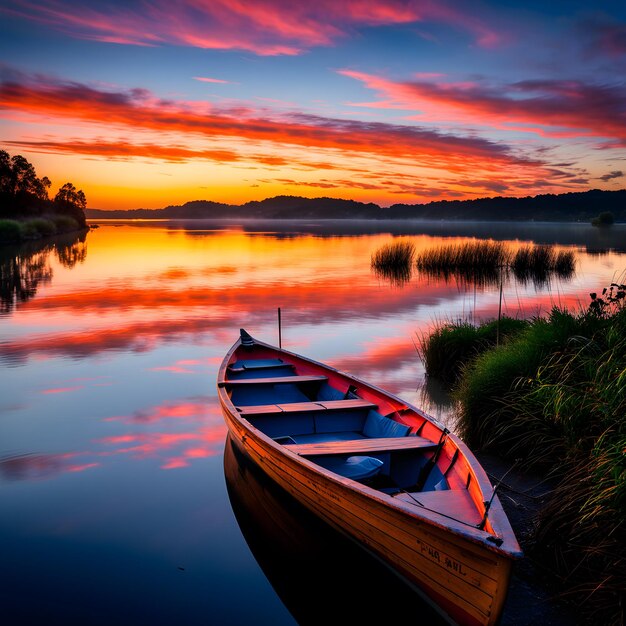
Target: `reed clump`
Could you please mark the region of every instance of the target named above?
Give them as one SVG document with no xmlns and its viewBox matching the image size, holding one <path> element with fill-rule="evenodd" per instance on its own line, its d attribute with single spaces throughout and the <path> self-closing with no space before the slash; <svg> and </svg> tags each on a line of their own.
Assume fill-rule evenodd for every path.
<svg viewBox="0 0 626 626">
<path fill-rule="evenodd" d="M 546 282 L 550 275 L 554 274 L 562 278 L 569 278 L 575 273 L 575 256 L 572 250 L 556 250 L 553 246 L 539 245 L 527 245 L 518 250 L 511 263 L 511 269 L 518 280 L 524 281 L 533 280 L 537 282 Z"/>
<path fill-rule="evenodd" d="M 626 600 L 626 285 L 615 284 L 600 294 L 593 294 L 590 308 L 577 313 L 555 308 L 547 318 L 538 318 L 498 347 L 478 353 L 463 369 L 455 394 L 459 407 L 459 433 L 475 449 L 491 450 L 510 460 L 520 459 L 525 466 L 539 468 L 554 479 L 557 485 L 535 521 L 531 553 L 553 572 L 561 587 L 595 623 L 621 624 Z"/>
<path fill-rule="evenodd" d="M 497 283 L 511 271 L 518 280 L 540 283 L 547 282 L 552 274 L 564 278 L 570 278 L 575 272 L 576 257 L 572 250 L 556 250 L 553 246 L 541 245 L 525 245 L 514 254 L 504 242 L 488 241 L 476 241 L 459 244 L 452 244 L 430 248 L 416 256 L 416 265 L 417 269 L 431 276 L 447 279 L 453 277 L 480 285 L 492 285 Z"/>
<path fill-rule="evenodd" d="M 415 243 L 407 240 L 402 240 L 386 244 L 382 246 L 371 255 L 371 267 L 377 274 L 396 283 L 403 283 L 410 280 L 416 253 Z"/>
<path fill-rule="evenodd" d="M 461 376 L 464 367 L 475 359 L 478 355 L 522 331 L 530 323 L 525 320 L 505 316 L 498 320 L 490 321 L 477 326 L 469 322 L 461 321 L 448 322 L 437 325 L 429 335 L 419 338 L 418 352 L 428 375 L 438 379 L 447 385 L 451 385 L 457 382 Z"/>
<path fill-rule="evenodd" d="M 417 255 L 416 261 L 417 269 L 432 273 L 443 274 L 466 270 L 469 268 L 486 272 L 491 272 L 494 268 L 505 267 L 509 265 L 511 258 L 511 253 L 502 241 L 471 241 L 466 243 L 453 244 L 431 248 Z"/>
</svg>

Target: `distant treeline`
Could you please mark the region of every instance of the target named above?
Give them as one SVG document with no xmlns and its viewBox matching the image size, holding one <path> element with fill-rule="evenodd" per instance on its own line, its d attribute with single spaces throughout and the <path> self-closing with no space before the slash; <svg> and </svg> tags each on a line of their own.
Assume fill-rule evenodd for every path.
<svg viewBox="0 0 626 626">
<path fill-rule="evenodd" d="M 87 202 L 84 193 L 69 182 L 60 187 L 53 199 L 49 198 L 50 180 L 45 176 L 39 179 L 33 166 L 27 159 L 20 155 L 10 156 L 5 150 L 0 150 L 0 220 L 29 220 L 33 218 L 52 216 L 64 216 L 72 219 L 81 227 L 86 227 L 85 211 Z"/>
<path fill-rule="evenodd" d="M 281 196 L 235 205 L 199 200 L 176 206 L 169 206 L 162 209 L 107 210 L 87 209 L 87 218 L 154 219 L 218 219 L 222 218 L 291 219 L 400 219 L 523 221 L 550 221 L 589 222 L 601 212 L 611 212 L 617 222 L 626 222 L 626 190 L 613 191 L 591 190 L 590 191 L 561 194 L 545 194 L 532 197 L 516 198 L 499 197 L 469 200 L 434 201 L 426 204 L 397 204 L 384 208 L 376 204 L 324 197 L 311 199 L 294 196 Z"/>
</svg>

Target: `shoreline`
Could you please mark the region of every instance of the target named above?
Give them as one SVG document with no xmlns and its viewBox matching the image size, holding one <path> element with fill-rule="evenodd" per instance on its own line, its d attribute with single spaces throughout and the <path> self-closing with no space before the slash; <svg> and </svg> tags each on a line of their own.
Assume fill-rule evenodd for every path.
<svg viewBox="0 0 626 626">
<path fill-rule="evenodd" d="M 548 579 L 553 573 L 547 571 L 531 554 L 531 537 L 534 520 L 552 490 L 554 483 L 542 476 L 515 468 L 513 464 L 493 454 L 481 452 L 475 454 L 495 487 L 504 476 L 504 480 L 498 489 L 498 496 L 525 555 L 514 566 L 507 598 L 501 620 L 501 626 L 528 626 L 532 624 L 541 624 L 545 626 L 572 626 L 583 622 L 575 607 L 560 598 L 557 590 L 550 587 Z"/>
<path fill-rule="evenodd" d="M 32 242 L 43 242 L 67 235 L 87 233 L 92 227 L 88 224 L 82 226 L 73 218 L 60 214 L 46 216 L 38 216 L 28 220 L 23 220 L 11 218 L 0 218 L 0 248 L 11 246 L 19 246 Z M 72 220 L 73 224 L 69 224 L 68 220 Z"/>
</svg>

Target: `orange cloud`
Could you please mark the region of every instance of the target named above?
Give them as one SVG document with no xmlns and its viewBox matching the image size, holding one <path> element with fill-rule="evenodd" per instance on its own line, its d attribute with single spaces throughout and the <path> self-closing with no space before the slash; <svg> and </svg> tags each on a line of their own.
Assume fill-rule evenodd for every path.
<svg viewBox="0 0 626 626">
<path fill-rule="evenodd" d="M 168 162 L 177 163 L 197 159 L 201 159 L 224 163 L 236 162 L 241 160 L 241 156 L 232 150 L 216 149 L 195 150 L 180 146 L 143 143 L 130 143 L 126 141 L 91 141 L 77 140 L 51 141 L 9 141 L 3 142 L 8 145 L 27 149 L 34 152 L 58 154 L 79 154 L 102 157 L 112 160 L 124 160 L 137 157 L 148 159 L 156 159 Z"/>
<path fill-rule="evenodd" d="M 449 171 L 465 171 L 469 168 L 500 168 L 506 164 L 510 166 L 535 167 L 541 165 L 540 161 L 514 156 L 507 145 L 476 137 L 461 137 L 424 128 L 403 126 L 386 123 L 327 118 L 314 115 L 290 114 L 281 119 L 260 117 L 250 110 L 214 108 L 204 103 L 179 103 L 157 99 L 145 90 L 136 89 L 125 92 L 108 92 L 77 83 L 68 83 L 40 77 L 33 80 L 15 72 L 3 83 L 0 95 L 0 109 L 102 125 L 104 119 L 109 127 L 114 126 L 126 129 L 181 133 L 206 138 L 232 137 L 255 142 L 264 141 L 301 147 L 338 150 L 347 153 L 410 159 L 412 163 L 418 158 L 423 166 L 442 167 Z M 160 153 L 168 158 L 182 158 L 186 149 L 175 146 L 172 152 L 167 147 Z M 148 146 L 148 154 L 159 155 L 157 146 Z M 76 147 L 88 150 L 89 146 L 78 143 Z M 122 153 L 132 150 L 122 144 Z M 232 160 L 232 154 L 218 155 Z M 107 150 L 106 142 L 97 149 Z"/>
</svg>

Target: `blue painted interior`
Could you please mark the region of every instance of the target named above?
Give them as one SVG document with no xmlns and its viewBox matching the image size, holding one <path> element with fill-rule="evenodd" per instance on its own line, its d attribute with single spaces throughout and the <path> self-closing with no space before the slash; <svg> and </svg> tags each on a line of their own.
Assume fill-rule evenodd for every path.
<svg viewBox="0 0 626 626">
<path fill-rule="evenodd" d="M 239 371 L 235 371 L 229 372 L 228 377 L 233 380 L 248 379 L 258 378 L 261 374 L 265 378 L 269 378 L 287 376 L 294 376 L 294 368 L 285 364 L 284 366 L 274 367 L 262 370 L 246 369 Z"/>
<path fill-rule="evenodd" d="M 371 456 L 351 456 L 346 458 L 328 457 L 324 458 L 322 465 L 331 471 L 342 476 L 356 480 L 362 480 L 373 477 L 379 473 L 383 466 L 383 462 L 378 458 Z"/>
<path fill-rule="evenodd" d="M 288 384 L 243 386 L 238 386 L 233 388 L 231 399 L 235 406 L 246 406 L 287 403 L 302 402 L 309 402 L 311 399 L 300 390 L 295 384 L 287 383 Z"/>
<path fill-rule="evenodd" d="M 328 382 L 324 382 L 320 387 L 316 399 L 320 401 L 327 400 L 340 400 L 345 398 L 345 394 L 328 384 Z"/>
<path fill-rule="evenodd" d="M 257 428 L 270 437 L 274 438 L 285 436 L 290 436 L 299 443 L 298 439 L 298 435 L 311 434 L 315 433 L 314 414 L 310 413 L 291 413 L 286 417 L 271 415 L 265 415 L 251 416 L 247 419 Z"/>
<path fill-rule="evenodd" d="M 335 411 L 322 409 L 318 412 L 294 412 L 251 416 L 247 418 L 253 425 L 269 436 L 285 444 L 318 443 L 366 438 L 402 437 L 410 434 L 410 427 L 386 417 L 374 410 L 363 409 Z M 383 485 L 382 490 L 393 492 L 402 489 L 411 490 L 418 482 L 420 471 L 427 461 L 427 457 L 421 450 L 399 450 L 369 454 L 369 456 L 321 455 L 309 458 L 320 465 L 336 473 L 357 480 L 363 480 L 381 474 L 391 486 Z M 346 394 L 332 387 L 326 381 L 319 384 L 301 385 L 307 392 L 295 384 L 263 384 L 251 386 L 233 387 L 231 399 L 236 406 L 247 406 L 345 399 Z M 294 370 L 273 360 L 265 360 L 266 369 L 262 367 L 245 369 L 239 373 L 229 373 L 229 377 L 251 378 L 292 375 Z M 439 468 L 434 466 L 422 491 L 429 491 L 449 488 L 446 480 Z M 250 362 L 240 361 L 233 366 L 243 367 Z"/>
<path fill-rule="evenodd" d="M 263 359 L 243 360 L 239 360 L 233 363 L 229 367 L 229 369 L 233 369 L 235 370 L 240 368 L 259 369 L 263 369 L 269 367 L 279 366 L 285 363 L 282 359 L 277 358 L 275 359 Z"/>
<path fill-rule="evenodd" d="M 304 434 L 293 435 L 292 437 L 298 444 L 305 443 L 319 443 L 333 441 L 346 441 L 365 438 L 360 432 L 352 431 L 341 432 Z"/>
<path fill-rule="evenodd" d="M 343 455 L 318 455 L 309 457 L 309 459 L 322 466 L 332 471 L 336 471 L 334 468 L 335 464 L 340 464 L 346 461 L 351 455 L 349 454 L 345 454 Z M 391 461 L 391 457 L 392 453 L 388 452 L 373 452 L 368 454 L 368 456 L 376 459 L 379 461 L 380 473 L 386 475 L 390 475 Z"/>
<path fill-rule="evenodd" d="M 405 436 L 410 432 L 410 427 L 399 423 L 383 416 L 374 410 L 370 410 L 367 416 L 363 429 L 363 434 L 367 437 L 375 438 L 388 437 L 400 437 Z"/>
<path fill-rule="evenodd" d="M 332 433 L 334 432 L 351 431 L 362 432 L 365 423 L 366 409 L 361 410 L 331 411 L 316 413 L 315 420 L 316 432 Z"/>
</svg>

